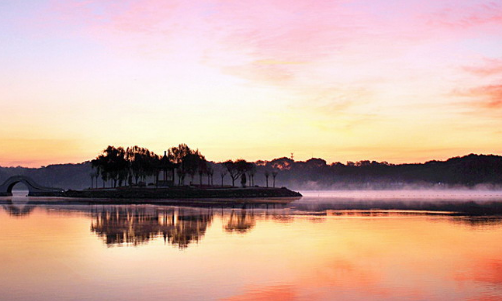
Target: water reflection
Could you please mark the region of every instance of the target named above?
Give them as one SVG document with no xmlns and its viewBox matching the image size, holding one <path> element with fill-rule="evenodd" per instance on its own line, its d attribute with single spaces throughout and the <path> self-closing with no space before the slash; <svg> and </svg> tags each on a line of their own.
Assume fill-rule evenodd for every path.
<svg viewBox="0 0 502 301">
<path fill-rule="evenodd" d="M 142 205 L 74 205 L 23 204 L 3 202 L 0 211 L 0 295 L 2 300 L 162 300 L 166 298 L 177 300 L 448 300 L 502 300 L 502 216 L 459 215 L 455 212 L 439 212 L 371 209 L 351 210 L 303 211 L 293 207 L 282 209 L 250 208 L 242 209 L 221 209 Z M 17 214 L 27 205 L 32 207 L 20 219 Z"/>
<path fill-rule="evenodd" d="M 137 246 L 146 244 L 153 240 L 163 238 L 165 243 L 181 249 L 185 249 L 203 239 L 215 216 L 221 220 L 224 233 L 233 233 L 246 234 L 253 230 L 259 223 L 267 221 L 291 224 L 299 217 L 311 223 L 325 223 L 327 218 L 383 218 L 425 216 L 446 216 L 449 222 L 481 230 L 500 226 L 502 222 L 502 215 L 497 213 L 502 210 L 502 203 L 493 201 L 444 201 L 424 200 L 420 201 L 368 200 L 322 199 L 321 201 L 307 197 L 283 207 L 277 208 L 266 206 L 249 206 L 239 209 L 203 207 L 205 208 L 189 207 L 142 205 L 61 205 L 43 199 L 21 198 L 14 198 L 1 201 L 3 210 L 11 216 L 27 218 L 38 207 L 59 215 L 77 213 L 91 216 L 90 232 L 97 234 L 107 246 Z"/>
<path fill-rule="evenodd" d="M 169 242 L 170 244 L 178 246 L 180 248 L 186 248 L 191 242 L 198 242 L 204 235 L 213 218 L 213 214 L 210 209 L 205 212 L 183 209 L 175 209 L 171 212 L 167 212 L 162 215 L 163 224 L 162 225 L 162 232 L 164 240 Z"/>
<path fill-rule="evenodd" d="M 265 213 L 265 217 L 274 221 L 274 222 L 283 223 L 289 223 L 293 222 L 294 218 L 294 216 L 290 210 L 285 210 L 281 211 L 268 211 Z"/>
<path fill-rule="evenodd" d="M 446 200 L 411 200 L 407 201 L 397 200 L 353 199 L 327 199 L 303 198 L 302 200 L 291 204 L 291 207 L 297 210 L 311 212 L 339 211 L 343 210 L 364 211 L 373 210 L 377 209 L 382 211 L 389 210 L 414 211 L 427 212 L 452 212 L 464 215 L 476 215 L 480 216 L 485 215 L 502 215 L 502 200 L 496 201 L 454 200 L 456 201 Z"/>
<path fill-rule="evenodd" d="M 14 216 L 20 217 L 27 216 L 36 208 L 36 205 L 34 204 L 27 203 L 23 205 L 24 204 L 16 204 L 11 201 L 1 206 L 3 207 L 3 208 L 9 215 Z"/>
<path fill-rule="evenodd" d="M 188 247 L 190 243 L 199 241 L 204 235 L 213 218 L 212 210 L 193 210 L 181 208 L 159 209 L 153 209 L 149 207 L 134 207 L 104 207 L 93 212 L 93 221 L 91 225 L 91 231 L 102 237 L 108 246 L 131 245 L 135 246 L 146 243 L 155 238 L 162 236 L 166 242 L 182 249 Z"/>
<path fill-rule="evenodd" d="M 502 216 L 456 216 L 451 219 L 451 222 L 458 224 L 470 226 L 471 228 L 484 229 L 491 227 L 497 227 L 501 225 L 502 225 Z"/>
<path fill-rule="evenodd" d="M 225 227 L 225 231 L 228 232 L 246 233 L 256 225 L 255 215 L 253 211 L 248 212 L 246 209 L 243 209 L 239 212 L 232 210 L 232 211 L 228 220 Z"/>
</svg>

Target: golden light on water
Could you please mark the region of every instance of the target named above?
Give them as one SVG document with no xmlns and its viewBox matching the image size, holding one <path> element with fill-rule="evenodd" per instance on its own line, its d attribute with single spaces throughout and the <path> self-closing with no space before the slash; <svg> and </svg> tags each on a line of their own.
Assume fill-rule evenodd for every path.
<svg viewBox="0 0 502 301">
<path fill-rule="evenodd" d="M 160 213 L 139 207 L 107 211 L 96 207 L 90 212 L 55 211 L 37 208 L 28 215 L 20 217 L 10 216 L 4 211 L 0 215 L 0 227 L 3 233 L 0 239 L 0 291 L 12 300 L 39 296 L 41 300 L 50 300 L 53 293 L 62 296 L 76 295 L 86 298 L 152 299 L 162 296 L 183 300 L 198 298 L 234 300 L 302 300 L 349 299 L 353 300 L 418 299 L 432 300 L 502 298 L 501 255 L 502 243 L 499 238 L 502 234 L 502 223 L 448 216 L 402 215 L 396 213 L 385 216 L 324 216 L 290 215 L 286 211 L 183 209 L 161 209 Z M 109 240 L 129 235 L 129 240 Z M 164 241 L 162 230 L 168 235 Z M 140 244 L 132 243 L 137 238 Z"/>
</svg>

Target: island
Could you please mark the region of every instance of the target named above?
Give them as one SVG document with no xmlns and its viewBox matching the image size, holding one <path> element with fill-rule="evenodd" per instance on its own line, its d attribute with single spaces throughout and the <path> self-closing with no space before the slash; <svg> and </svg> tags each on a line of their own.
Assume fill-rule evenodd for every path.
<svg viewBox="0 0 502 301">
<path fill-rule="evenodd" d="M 148 198 L 155 199 L 173 198 L 178 199 L 205 198 L 275 198 L 284 197 L 289 198 L 303 196 L 298 192 L 293 191 L 284 187 L 280 188 L 249 187 L 241 188 L 236 187 L 222 188 L 215 187 L 209 188 L 200 188 L 188 186 L 184 187 L 156 188 L 135 188 L 123 187 L 115 189 L 69 190 L 62 193 L 62 196 L 68 197 L 87 198 L 112 198 L 129 199 L 133 198 L 142 199 Z"/>
<path fill-rule="evenodd" d="M 126 148 L 109 146 L 96 158 L 91 163 L 95 172 L 93 176 L 97 184 L 89 189 L 64 191 L 63 196 L 72 198 L 133 199 L 180 199 L 184 200 L 193 199 L 227 199 L 222 202 L 228 202 L 232 199 L 256 199 L 266 200 L 284 198 L 281 202 L 288 202 L 287 198 L 297 198 L 303 196 L 298 192 L 292 191 L 285 187 L 275 188 L 275 181 L 278 171 L 274 170 L 265 172 L 266 180 L 266 187 L 260 187 L 254 183 L 256 171 L 256 165 L 243 159 L 229 160 L 222 163 L 220 169 L 216 168 L 217 165 L 209 163 L 198 149 L 191 149 L 185 143 L 165 151 L 163 156 L 159 156 L 148 150 L 137 146 Z M 97 178 L 102 178 L 102 183 L 111 182 L 110 187 L 104 187 L 98 188 Z M 215 183 L 214 178 L 215 173 L 221 177 L 221 185 Z M 231 179 L 231 185 L 224 185 L 223 181 L 226 176 Z M 269 187 L 269 175 L 271 179 L 271 187 Z M 185 183 L 189 177 L 189 184 Z"/>
<path fill-rule="evenodd" d="M 283 187 L 276 187 L 276 180 L 278 169 L 265 170 L 266 186 L 262 187 L 255 184 L 255 177 L 257 170 L 256 164 L 242 159 L 230 160 L 217 164 L 207 161 L 199 150 L 193 150 L 183 143 L 164 152 L 164 156 L 159 156 L 145 148 L 136 146 L 127 148 L 108 146 L 101 154 L 91 161 L 92 170 L 90 174 L 91 180 L 91 187 L 84 189 L 61 189 L 38 184 L 32 179 L 23 175 L 12 176 L 0 185 L 0 196 L 12 196 L 12 188 L 18 183 L 22 183 L 28 188 L 30 197 L 63 197 L 57 201 L 66 202 L 113 203 L 182 203 L 226 204 L 267 203 L 288 203 L 303 196 L 299 193 Z M 218 175 L 218 184 L 214 179 L 214 174 Z M 102 181 L 98 186 L 98 178 Z"/>
</svg>

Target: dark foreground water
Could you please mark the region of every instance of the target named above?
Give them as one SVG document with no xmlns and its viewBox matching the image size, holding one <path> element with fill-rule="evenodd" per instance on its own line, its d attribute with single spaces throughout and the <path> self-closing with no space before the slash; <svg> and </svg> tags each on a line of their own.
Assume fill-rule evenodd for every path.
<svg viewBox="0 0 502 301">
<path fill-rule="evenodd" d="M 268 208 L 191 208 L 145 205 L 111 206 L 64 205 L 37 204 L 41 199 L 19 197 L 1 198 L 0 213 L 0 300 L 502 300 L 502 217 L 497 215 L 487 215 L 483 208 L 497 208 L 502 201 L 501 193 L 369 192 L 308 192 L 305 197 L 284 207 Z M 466 215 L 456 212 L 458 208 L 470 208 L 483 214 Z"/>
</svg>

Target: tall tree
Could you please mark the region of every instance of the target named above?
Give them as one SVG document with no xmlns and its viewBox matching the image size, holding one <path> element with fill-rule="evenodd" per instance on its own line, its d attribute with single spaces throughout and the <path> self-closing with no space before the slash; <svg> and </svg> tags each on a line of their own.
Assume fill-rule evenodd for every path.
<svg viewBox="0 0 502 301">
<path fill-rule="evenodd" d="M 186 144 L 181 144 L 177 147 L 171 147 L 168 151 L 173 163 L 176 164 L 176 168 L 178 176 L 179 181 L 179 185 L 184 185 L 184 180 L 186 175 L 189 174 L 193 180 L 195 175 L 199 169 L 204 164 L 201 162 L 206 162 L 205 157 L 201 154 L 199 150 L 193 150 L 189 148 Z"/>
<path fill-rule="evenodd" d="M 204 174 L 207 174 L 208 166 L 208 164 L 204 157 L 199 157 L 198 162 L 198 169 L 200 186 L 202 186 L 202 178 Z M 209 184 L 209 178 L 208 180 L 208 186 Z"/>
<path fill-rule="evenodd" d="M 214 170 L 212 166 L 207 161 L 206 169 L 206 173 L 208 180 L 208 186 L 212 186 L 213 184 L 213 180 Z"/>
<path fill-rule="evenodd" d="M 148 149 L 137 146 L 133 146 L 126 149 L 126 155 L 129 165 L 130 170 L 132 177 L 134 177 L 136 186 L 138 183 L 139 179 L 144 179 L 148 171 L 148 161 L 150 156 L 150 152 Z"/>
<path fill-rule="evenodd" d="M 229 160 L 223 163 L 228 172 L 231 178 L 232 182 L 232 186 L 235 186 L 235 181 L 240 175 L 240 173 L 234 161 Z"/>
<path fill-rule="evenodd" d="M 126 154 L 125 150 L 121 147 L 116 148 L 112 146 L 108 146 L 98 157 L 91 162 L 92 166 L 98 169 L 98 170 L 101 175 L 104 182 L 108 179 L 111 179 L 113 182 L 113 187 L 117 187 L 117 183 L 122 181 L 127 176 L 128 170 L 128 163 L 126 159 Z"/>
<path fill-rule="evenodd" d="M 249 180 L 249 184 L 250 186 L 254 186 L 255 185 L 254 181 L 254 177 L 256 173 L 257 169 L 255 164 L 251 162 L 248 163 L 247 172 Z"/>
<path fill-rule="evenodd" d="M 277 170 L 273 170 L 275 171 L 271 171 L 273 172 L 271 173 L 273 178 L 273 186 L 275 189 L 276 179 L 277 174 L 278 176 L 278 172 Z"/>
<path fill-rule="evenodd" d="M 230 160 L 227 161 L 223 163 L 230 175 L 232 180 L 232 186 L 235 186 L 235 180 L 236 180 L 251 169 L 252 164 L 242 159 L 239 159 L 234 162 Z"/>
<path fill-rule="evenodd" d="M 221 169 L 220 171 L 221 181 L 221 185 L 223 188 L 224 184 L 224 178 L 226 175 L 228 171 L 226 170 L 228 169 Z"/>
<path fill-rule="evenodd" d="M 106 160 L 105 156 L 103 155 L 99 155 L 99 156 L 92 160 L 91 163 L 92 168 L 95 169 L 98 176 L 101 176 L 103 183 L 103 189 L 105 186 L 105 184 L 107 180 L 107 174 L 105 170 Z"/>
<path fill-rule="evenodd" d="M 171 173 L 171 178 L 174 182 L 174 173 L 176 165 L 172 162 L 173 160 L 168 154 L 167 152 L 164 152 L 164 156 L 161 158 L 159 163 L 160 165 L 160 169 L 163 174 L 163 180 L 167 183 L 168 173 Z"/>
<path fill-rule="evenodd" d="M 168 151 L 168 155 L 171 159 L 173 164 L 174 164 L 176 169 L 176 173 L 178 176 L 178 185 L 184 185 L 184 180 L 187 173 L 186 167 L 183 163 L 184 160 L 187 155 L 193 152 L 186 144 L 180 144 L 176 147 L 171 147 Z"/>
</svg>

